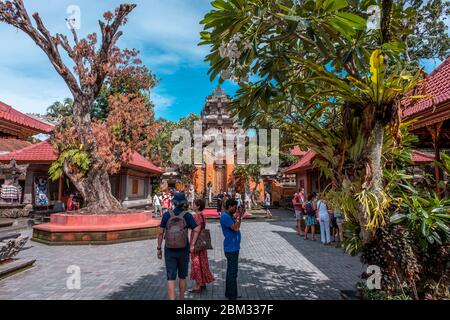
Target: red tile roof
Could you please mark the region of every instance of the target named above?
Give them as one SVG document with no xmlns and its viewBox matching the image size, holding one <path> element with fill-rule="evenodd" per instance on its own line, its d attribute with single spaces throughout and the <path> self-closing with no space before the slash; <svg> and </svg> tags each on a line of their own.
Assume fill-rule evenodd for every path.
<svg viewBox="0 0 450 320">
<path fill-rule="evenodd" d="M 53 129 L 53 125 L 40 121 L 34 118 L 24 114 L 16 110 L 12 107 L 0 101 L 0 118 L 13 123 L 29 128 L 36 130 L 39 133 L 50 133 Z"/>
<path fill-rule="evenodd" d="M 17 161 L 24 162 L 38 162 L 47 163 L 55 161 L 58 159 L 58 153 L 51 144 L 48 140 L 47 140 L 34 144 L 33 144 L 20 150 L 3 155 L 0 155 L 0 161 L 9 161 L 13 159 Z"/>
<path fill-rule="evenodd" d="M 413 150 L 412 155 L 412 160 L 414 164 L 429 163 L 433 162 L 435 158 L 434 155 L 423 152 L 417 150 Z"/>
<path fill-rule="evenodd" d="M 305 170 L 311 168 L 313 159 L 317 154 L 311 149 L 307 151 L 305 156 L 301 158 L 298 162 L 281 171 L 285 174 L 289 174 L 298 173 L 302 170 Z M 434 156 L 430 154 L 416 150 L 412 150 L 412 160 L 414 164 L 425 164 L 430 163 L 434 161 Z"/>
<path fill-rule="evenodd" d="M 299 146 L 295 146 L 294 148 L 290 150 L 290 154 L 296 156 L 304 156 L 307 152 L 308 151 L 304 151 L 299 148 Z"/>
<path fill-rule="evenodd" d="M 16 151 L 24 148 L 30 145 L 31 145 L 31 143 L 25 140 L 18 139 L 12 138 L 0 138 L 0 154 L 3 153 L 7 153 Z"/>
<path fill-rule="evenodd" d="M 163 173 L 163 170 L 155 165 L 150 161 L 137 152 L 134 152 L 131 158 L 125 165 L 128 166 L 137 167 L 141 169 L 145 169 L 151 172 L 156 173 Z"/>
<path fill-rule="evenodd" d="M 417 86 L 413 93 L 418 95 L 422 93 L 423 86 L 425 85 L 426 90 L 425 94 L 430 95 L 430 97 L 417 100 L 406 100 L 403 104 L 404 108 L 403 113 L 404 118 L 410 117 L 424 110 L 450 101 L 450 55 L 443 63 L 427 76 L 425 82 Z"/>
<path fill-rule="evenodd" d="M 48 140 L 47 140 L 31 145 L 23 149 L 17 151 L 2 155 L 0 155 L 0 161 L 10 161 L 14 159 L 19 162 L 49 163 L 56 161 L 58 158 L 58 153 L 57 151 Z M 163 171 L 141 155 L 136 152 L 132 155 L 131 159 L 123 165 L 133 167 L 149 172 L 154 173 L 162 173 Z"/>
<path fill-rule="evenodd" d="M 288 174 L 295 173 L 300 170 L 309 168 L 312 164 L 312 161 L 316 154 L 313 150 L 309 149 L 306 153 L 298 162 L 283 170 L 281 171 L 285 174 Z"/>
</svg>

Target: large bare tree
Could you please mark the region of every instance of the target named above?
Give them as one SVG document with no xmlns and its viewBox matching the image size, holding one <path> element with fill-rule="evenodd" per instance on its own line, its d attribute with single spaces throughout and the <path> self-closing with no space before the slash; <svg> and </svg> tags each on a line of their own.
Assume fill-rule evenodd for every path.
<svg viewBox="0 0 450 320">
<path fill-rule="evenodd" d="M 101 35 L 99 42 L 95 33 L 89 34 L 86 38 L 80 39 L 75 29 L 71 28 L 72 38 L 70 42 L 67 36 L 58 33 L 53 35 L 47 29 L 38 13 L 34 13 L 30 16 L 22 0 L 5 1 L 0 0 L 0 22 L 4 22 L 26 33 L 48 57 L 55 70 L 65 81 L 73 96 L 73 122 L 80 148 L 89 158 L 89 169 L 82 174 L 77 166 L 70 162 L 70 157 L 64 163 L 64 171 L 83 197 L 88 211 L 92 213 L 107 212 L 113 212 L 121 209 L 120 203 L 112 194 L 106 163 L 99 153 L 99 146 L 93 128 L 90 113 L 91 108 L 105 82 L 118 74 L 123 74 L 124 70 L 130 71 L 136 68 L 130 68 L 130 63 L 141 63 L 136 59 L 132 58 L 137 54 L 135 50 L 121 50 L 117 45 L 117 41 L 123 35 L 119 28 L 127 22 L 127 16 L 137 6 L 133 4 L 122 4 L 113 12 L 106 12 L 103 16 L 104 20 L 99 20 L 99 24 Z M 70 58 L 63 60 L 62 52 Z M 74 65 L 69 67 L 66 61 Z"/>
</svg>

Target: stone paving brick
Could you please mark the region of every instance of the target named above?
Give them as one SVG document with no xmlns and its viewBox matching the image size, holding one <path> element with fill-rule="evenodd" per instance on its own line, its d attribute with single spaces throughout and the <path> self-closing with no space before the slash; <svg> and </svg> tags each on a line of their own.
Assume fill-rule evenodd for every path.
<svg viewBox="0 0 450 320">
<path fill-rule="evenodd" d="M 156 259 L 156 239 L 103 246 L 49 246 L 29 241 L 24 250 L 20 252 L 19 257 L 38 259 L 33 268 L 0 281 L 0 299 L 166 299 L 166 278 L 164 262 Z M 242 243 L 238 279 L 242 299 L 340 299 L 339 290 L 353 288 L 364 268 L 358 258 L 344 254 L 342 249 L 325 247 L 318 241 L 306 241 L 297 235 L 294 228 L 295 224 L 292 214 L 286 211 L 274 211 L 274 215 L 283 218 L 276 221 L 245 221 L 242 226 Z M 219 223 L 209 221 L 214 250 L 209 251 L 210 266 L 216 280 L 205 292 L 195 295 L 187 293 L 185 298 L 204 300 L 224 298 L 224 285 L 226 261 L 222 248 L 223 238 Z M 81 290 L 68 290 L 65 281 L 72 275 L 66 272 L 70 265 L 79 266 L 81 271 Z M 24 234 L 30 235 L 30 230 L 23 230 Z M 193 284 L 189 280 L 188 287 Z"/>
</svg>

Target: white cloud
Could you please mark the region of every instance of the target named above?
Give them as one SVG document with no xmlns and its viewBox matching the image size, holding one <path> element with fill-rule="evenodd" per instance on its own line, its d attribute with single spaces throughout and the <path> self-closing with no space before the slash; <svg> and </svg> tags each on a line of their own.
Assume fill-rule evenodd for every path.
<svg viewBox="0 0 450 320">
<path fill-rule="evenodd" d="M 25 113 L 45 113 L 46 109 L 55 101 L 59 101 L 71 96 L 70 92 L 62 79 L 56 73 L 49 76 L 40 76 L 36 78 L 29 76 L 25 73 L 21 74 L 14 69 L 10 69 L 0 66 L 0 100 Z"/>
<path fill-rule="evenodd" d="M 156 118 L 163 117 L 165 116 L 170 109 L 171 106 L 175 103 L 176 99 L 176 97 L 170 95 L 165 93 L 163 89 L 157 88 L 151 93 L 151 99 L 155 106 L 154 110 L 156 117 Z"/>
<path fill-rule="evenodd" d="M 191 66 L 202 63 L 206 48 L 198 47 L 200 27 L 199 22 L 209 6 L 210 0 L 137 0 L 138 7 L 131 14 L 128 24 L 123 27 L 124 34 L 118 44 L 123 47 L 134 47 L 141 50 L 142 60 L 155 74 L 173 74 L 182 64 Z M 0 100 L 15 106 L 22 111 L 43 113 L 50 104 L 57 100 L 61 100 L 71 95 L 63 81 L 52 67 L 44 53 L 21 31 L 16 30 L 10 26 L 0 22 Z M 73 1 L 69 0 L 49 0 L 44 2 L 27 1 L 25 4 L 30 13 L 38 11 L 45 24 L 52 33 L 58 32 L 68 34 L 65 19 L 67 15 L 66 10 L 69 5 L 76 4 L 81 8 L 81 28 L 78 32 L 80 37 L 92 32 L 99 32 L 98 21 L 104 11 L 113 10 L 124 0 L 110 0 L 105 2 L 82 0 Z M 156 104 L 157 112 L 162 112 L 175 101 L 175 98 L 164 93 L 159 89 L 152 96 Z"/>
</svg>

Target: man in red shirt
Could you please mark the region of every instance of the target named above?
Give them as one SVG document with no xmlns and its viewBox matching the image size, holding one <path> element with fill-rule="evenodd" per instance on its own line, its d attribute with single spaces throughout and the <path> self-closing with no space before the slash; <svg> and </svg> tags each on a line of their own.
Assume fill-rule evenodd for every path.
<svg viewBox="0 0 450 320">
<path fill-rule="evenodd" d="M 303 221 L 304 211 L 304 205 L 305 201 L 304 194 L 304 190 L 302 187 L 297 194 L 296 192 L 292 201 L 296 217 L 296 227 L 298 235 L 302 236 L 301 223 L 302 219 Z"/>
</svg>

